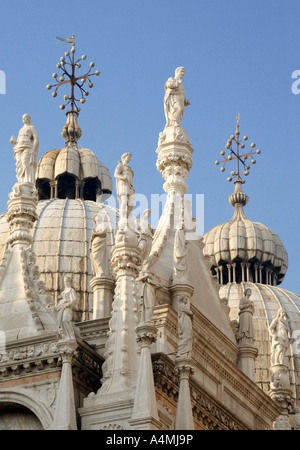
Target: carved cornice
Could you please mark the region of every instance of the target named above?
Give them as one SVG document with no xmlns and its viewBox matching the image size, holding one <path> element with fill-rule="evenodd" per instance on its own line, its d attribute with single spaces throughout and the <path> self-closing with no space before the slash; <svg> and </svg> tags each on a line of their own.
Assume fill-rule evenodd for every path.
<svg viewBox="0 0 300 450">
<path fill-rule="evenodd" d="M 59 351 L 57 345 L 57 341 L 50 342 L 32 343 L 31 344 L 20 346 L 12 346 L 8 347 L 6 353 L 0 355 L 0 380 L 3 381 L 16 376 L 21 377 L 27 376 L 31 374 L 43 372 L 55 369 L 60 366 L 60 362 L 61 360 Z"/>
<path fill-rule="evenodd" d="M 247 427 L 235 418 L 224 408 L 205 394 L 195 383 L 191 382 L 191 397 L 194 420 L 198 424 L 199 428 L 203 428 L 213 430 L 230 430 L 247 429 Z M 170 403 L 176 406 L 177 404 L 179 389 L 179 379 L 178 375 L 175 375 L 173 362 L 165 354 L 156 354 L 152 356 L 155 386 L 161 396 L 167 398 Z"/>
<path fill-rule="evenodd" d="M 58 339 L 41 342 L 30 342 L 26 345 L 21 345 L 18 343 L 10 343 L 5 354 L 0 354 L 0 383 L 11 379 L 29 377 L 36 374 L 48 373 L 54 371 L 61 370 L 62 358 L 61 350 Z M 77 342 L 78 346 L 73 355 L 72 362 L 72 369 L 74 378 L 78 383 L 83 384 L 88 391 L 95 390 L 99 388 L 102 371 L 101 369 L 103 360 L 95 351 L 80 339 Z"/>
</svg>

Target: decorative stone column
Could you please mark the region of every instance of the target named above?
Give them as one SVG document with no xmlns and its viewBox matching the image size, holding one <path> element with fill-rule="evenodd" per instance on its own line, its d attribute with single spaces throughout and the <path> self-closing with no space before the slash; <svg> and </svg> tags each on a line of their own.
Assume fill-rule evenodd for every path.
<svg viewBox="0 0 300 450">
<path fill-rule="evenodd" d="M 151 430 L 155 430 L 160 429 L 156 400 L 153 372 L 151 357 L 151 344 L 155 342 L 156 340 L 157 329 L 149 324 L 142 323 L 136 329 L 137 339 L 141 344 L 141 352 L 135 397 L 132 417 L 129 422 L 132 428 L 132 429 Z"/>
<path fill-rule="evenodd" d="M 95 277 L 91 280 L 90 284 L 92 288 L 93 292 L 93 319 L 98 319 L 111 316 L 113 295 L 115 286 L 115 280 L 110 276 L 103 276 L 101 277 Z"/>
<path fill-rule="evenodd" d="M 191 358 L 176 358 L 175 363 L 175 369 L 179 376 L 180 382 L 178 400 L 176 415 L 175 426 L 175 430 L 194 430 L 194 423 L 193 418 L 189 382 L 190 376 L 194 371 Z"/>
<path fill-rule="evenodd" d="M 32 244 L 32 239 L 31 230 L 34 223 L 37 219 L 36 206 L 37 208 L 37 192 L 35 186 L 30 183 L 16 183 L 13 188 L 9 196 L 7 217 L 6 216 L 10 231 L 8 242 L 11 246 L 20 245 L 27 248 Z"/>
<path fill-rule="evenodd" d="M 114 298 L 112 308 L 112 317 L 110 323 L 110 330 L 106 348 L 107 358 L 105 364 L 103 377 L 104 381 L 100 393 L 113 393 L 128 392 L 136 387 L 137 371 L 137 359 L 138 347 L 136 341 L 135 329 L 139 322 L 139 315 L 138 288 L 136 279 L 138 275 L 138 269 L 140 261 L 140 251 L 138 245 L 138 235 L 135 231 L 128 228 L 127 230 L 118 230 L 116 238 L 116 243 L 113 249 L 111 263 L 116 276 L 116 285 Z"/>
<path fill-rule="evenodd" d="M 76 410 L 75 405 L 72 371 L 72 359 L 75 351 L 78 345 L 77 345 L 76 341 L 68 340 L 62 340 L 58 342 L 57 346 L 62 358 L 62 368 L 61 375 L 57 397 L 56 405 L 53 422 L 50 428 L 52 430 L 77 430 Z"/>
</svg>

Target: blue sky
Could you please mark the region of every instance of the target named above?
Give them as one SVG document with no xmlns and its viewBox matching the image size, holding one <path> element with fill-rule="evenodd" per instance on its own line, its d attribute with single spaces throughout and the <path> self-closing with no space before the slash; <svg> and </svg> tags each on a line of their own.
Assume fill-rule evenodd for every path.
<svg viewBox="0 0 300 450">
<path fill-rule="evenodd" d="M 249 136 L 249 142 L 255 142 L 262 152 L 243 187 L 250 199 L 245 211 L 248 218 L 267 225 L 279 235 L 289 254 L 289 268 L 282 288 L 300 293 L 298 256 L 300 252 L 299 215 L 300 96 L 292 93 L 292 73 L 300 68 L 300 2 L 292 0 L 237 1 L 229 0 L 109 0 L 60 2 L 1 0 L 0 69 L 6 74 L 6 95 L 0 95 L 0 144 L 1 154 L 0 177 L 1 181 L 0 210 L 5 212 L 9 193 L 15 181 L 15 164 L 9 137 L 17 134 L 22 124 L 21 117 L 26 112 L 30 114 L 40 140 L 40 156 L 48 150 L 65 146 L 60 132 L 65 122 L 65 113 L 59 109 L 60 98 L 53 99 L 44 86 L 50 83 L 57 63 L 68 47 L 56 43 L 56 36 L 68 37 L 75 33 L 77 54 L 87 54 L 87 61 L 94 61 L 101 74 L 94 82 L 94 87 L 81 111 L 79 121 L 83 134 L 79 144 L 94 151 L 112 173 L 122 153 L 129 150 L 133 156 L 131 165 L 135 173 L 135 190 L 148 195 L 162 192 L 163 180 L 155 165 L 158 135 L 165 125 L 163 106 L 164 84 L 178 66 L 186 66 L 184 85 L 187 97 L 193 103 L 186 110 L 182 124 L 190 137 L 194 151 L 192 168 L 188 182 L 189 194 L 205 194 L 204 231 L 231 218 L 234 210 L 227 200 L 234 187 L 214 163 L 235 128 L 236 114 L 240 113 L 240 134 Z"/>
</svg>

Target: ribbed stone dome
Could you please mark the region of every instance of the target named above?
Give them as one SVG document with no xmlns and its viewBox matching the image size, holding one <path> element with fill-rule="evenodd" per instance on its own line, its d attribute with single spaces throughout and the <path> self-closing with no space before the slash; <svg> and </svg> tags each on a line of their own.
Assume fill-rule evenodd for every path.
<svg viewBox="0 0 300 450">
<path fill-rule="evenodd" d="M 287 321 L 289 326 L 291 339 L 289 348 L 287 352 L 287 361 L 289 369 L 289 378 L 293 394 L 292 395 L 297 401 L 298 407 L 300 403 L 300 295 L 285 290 L 278 287 L 256 283 L 246 282 L 240 283 L 229 283 L 220 287 L 219 296 L 227 299 L 230 310 L 230 320 L 238 320 L 239 315 L 239 301 L 243 296 L 246 288 L 251 288 L 251 299 L 254 304 L 254 312 L 253 316 L 255 329 L 255 345 L 258 349 L 258 355 L 255 361 L 255 381 L 264 391 L 268 392 L 270 387 L 271 346 L 271 337 L 269 331 L 269 327 L 272 321 L 276 316 L 281 307 L 285 312 Z"/>
<path fill-rule="evenodd" d="M 82 132 L 77 122 L 78 113 L 70 110 L 67 114 L 67 123 L 62 130 L 62 134 L 65 139 L 65 147 L 61 149 L 54 149 L 47 152 L 42 156 L 39 162 L 36 175 L 39 200 L 54 198 L 79 198 L 83 200 L 91 200 L 95 201 L 100 198 L 103 200 L 109 197 L 112 191 L 112 181 L 110 173 L 108 169 L 96 156 L 91 149 L 83 148 L 78 148 L 77 141 L 81 136 Z"/>
<path fill-rule="evenodd" d="M 90 286 L 90 281 L 93 276 L 89 252 L 91 234 L 94 227 L 93 217 L 101 211 L 105 216 L 111 228 L 110 237 L 110 242 L 113 243 L 113 232 L 118 218 L 116 210 L 104 204 L 91 201 L 84 201 L 80 199 L 59 199 L 55 198 L 38 202 L 37 212 L 38 218 L 33 230 L 33 242 L 32 249 L 37 258 L 36 262 L 41 273 L 41 279 L 45 284 L 47 292 L 56 300 L 63 289 L 63 279 L 65 274 L 69 274 L 72 279 L 72 285 L 79 295 L 80 303 L 75 320 L 87 320 L 92 318 L 92 290 Z M 0 258 L 2 259 L 7 243 L 9 229 L 4 212 L 0 217 Z"/>
<path fill-rule="evenodd" d="M 281 283 L 287 270 L 288 262 L 288 258 L 287 253 L 280 239 L 276 233 L 261 223 L 254 222 L 248 219 L 245 214 L 243 208 L 248 203 L 248 196 L 242 191 L 240 182 L 235 182 L 235 192 L 229 197 L 229 201 L 235 209 L 234 214 L 231 220 L 215 227 L 204 235 L 204 255 L 210 259 L 212 272 L 218 275 L 220 284 L 225 284 L 232 281 L 238 282 L 243 281 L 259 282 L 265 284 L 277 285 Z"/>
</svg>

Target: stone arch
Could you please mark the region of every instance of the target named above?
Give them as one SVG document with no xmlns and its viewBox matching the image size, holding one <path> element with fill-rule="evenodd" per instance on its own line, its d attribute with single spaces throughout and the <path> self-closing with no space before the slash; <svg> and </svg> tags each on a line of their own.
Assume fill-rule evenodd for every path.
<svg viewBox="0 0 300 450">
<path fill-rule="evenodd" d="M 21 405 L 33 413 L 41 423 L 43 429 L 48 429 L 52 423 L 53 419 L 52 415 L 49 409 L 41 402 L 39 398 L 32 394 L 32 392 L 28 393 L 27 389 L 18 388 L 12 389 L 9 388 L 5 389 L 0 389 L 0 406 L 5 403 L 11 405 Z"/>
</svg>

